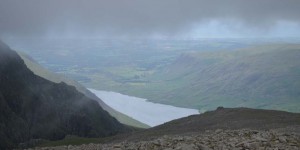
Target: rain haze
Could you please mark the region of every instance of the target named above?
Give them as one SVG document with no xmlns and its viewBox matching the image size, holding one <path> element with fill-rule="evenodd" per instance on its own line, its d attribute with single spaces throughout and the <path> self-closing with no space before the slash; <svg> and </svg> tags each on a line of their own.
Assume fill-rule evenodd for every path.
<svg viewBox="0 0 300 150">
<path fill-rule="evenodd" d="M 299 24 L 300 22 L 300 0 L 253 0 L 249 1 L 245 0 L 175 0 L 90 0 L 86 1 L 82 0 L 53 0 L 49 1 L 31 0 L 22 1 L 18 0 L 0 0 L 0 35 L 6 37 L 28 37 L 32 36 L 37 37 L 193 37 L 206 37 L 210 38 L 227 37 L 298 37 L 300 30 Z"/>
</svg>

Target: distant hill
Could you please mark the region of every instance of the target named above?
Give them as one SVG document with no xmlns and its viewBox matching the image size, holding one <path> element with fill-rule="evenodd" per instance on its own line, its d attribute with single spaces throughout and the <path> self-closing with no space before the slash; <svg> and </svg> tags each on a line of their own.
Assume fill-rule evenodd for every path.
<svg viewBox="0 0 300 150">
<path fill-rule="evenodd" d="M 78 91 L 82 93 L 89 98 L 90 98 L 99 102 L 100 106 L 119 121 L 124 124 L 136 127 L 143 128 L 148 128 L 149 126 L 136 120 L 132 118 L 113 109 L 104 103 L 102 100 L 92 93 L 79 83 L 64 76 L 59 74 L 57 74 L 48 70 L 39 64 L 32 58 L 26 54 L 21 52 L 18 52 L 18 53 L 24 61 L 27 67 L 35 74 L 46 79 L 56 83 L 65 82 L 66 84 L 74 86 Z"/>
<path fill-rule="evenodd" d="M 103 137 L 117 134 L 123 132 L 130 130 L 120 123 L 101 108 L 97 102 L 80 93 L 72 86 L 70 86 L 62 82 L 58 83 L 51 82 L 36 75 L 26 67 L 24 62 L 14 50 L 13 52 L 10 48 L 0 41 L 0 149 L 10 149 L 19 143 L 28 141 L 32 139 L 43 139 L 56 140 L 64 138 L 67 135 L 75 135 L 85 137 Z"/>
<path fill-rule="evenodd" d="M 136 86 L 129 86 L 120 90 L 127 94 L 143 97 L 155 102 L 163 103 L 178 106 L 198 109 L 203 112 L 207 110 L 213 110 L 219 106 L 230 107 L 246 107 L 282 110 L 294 112 L 300 112 L 300 44 L 273 44 L 232 51 L 198 52 L 182 54 L 176 61 L 160 70 L 156 71 L 156 73 L 148 78 L 148 84 Z"/>
</svg>

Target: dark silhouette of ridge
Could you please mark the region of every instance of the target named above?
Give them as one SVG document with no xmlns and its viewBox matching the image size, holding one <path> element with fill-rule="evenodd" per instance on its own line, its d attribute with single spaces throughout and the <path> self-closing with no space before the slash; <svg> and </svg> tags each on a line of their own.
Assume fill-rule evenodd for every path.
<svg viewBox="0 0 300 150">
<path fill-rule="evenodd" d="M 64 83 L 54 83 L 35 75 L 27 68 L 22 59 L 18 56 L 16 52 L 11 50 L 7 45 L 0 41 L 0 149 L 10 149 L 17 146 L 19 143 L 26 142 L 32 139 L 39 139 L 58 140 L 63 138 L 67 135 L 75 135 L 83 137 L 103 137 L 117 134 L 128 130 L 128 128 L 123 125 L 101 108 L 97 102 L 88 98 L 82 94 L 78 92 L 75 88 Z"/>
</svg>

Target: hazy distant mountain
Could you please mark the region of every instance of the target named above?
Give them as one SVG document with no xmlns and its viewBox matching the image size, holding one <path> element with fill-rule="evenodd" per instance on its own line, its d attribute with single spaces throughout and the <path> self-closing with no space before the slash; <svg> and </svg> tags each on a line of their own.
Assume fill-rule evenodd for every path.
<svg viewBox="0 0 300 150">
<path fill-rule="evenodd" d="M 246 107 L 272 109 L 283 110 L 295 112 L 300 112 L 300 45 L 296 44 L 273 44 L 232 51 L 223 51 L 195 53 L 189 53 L 183 54 L 172 64 L 156 72 L 153 76 L 149 77 L 149 82 L 144 86 L 139 86 L 138 88 L 128 87 L 126 93 L 147 98 L 155 102 L 170 104 L 183 107 L 196 108 L 203 111 L 215 109 L 219 106 L 232 107 Z"/>
<path fill-rule="evenodd" d="M 98 102 L 94 101 L 80 93 L 72 86 L 70 86 L 62 82 L 60 83 L 54 83 L 33 74 L 33 72 L 28 69 L 21 58 L 7 46 L 0 41 L 0 149 L 9 148 L 18 145 L 16 143 L 25 142 L 31 139 L 46 139 L 55 140 L 64 138 L 67 135 L 76 135 L 86 137 L 102 137 L 116 134 L 128 130 L 128 129 L 111 116 L 99 106 Z"/>
<path fill-rule="evenodd" d="M 75 88 L 89 98 L 90 98 L 99 102 L 100 106 L 119 121 L 124 124 L 136 127 L 144 128 L 148 128 L 149 126 L 138 121 L 132 118 L 113 109 L 107 105 L 100 99 L 92 93 L 79 83 L 64 76 L 59 74 L 57 74 L 48 70 L 39 64 L 32 58 L 26 54 L 21 52 L 18 52 L 18 53 L 24 61 L 27 67 L 35 74 L 46 79 L 56 83 L 64 82 L 69 85 L 75 86 Z"/>
</svg>

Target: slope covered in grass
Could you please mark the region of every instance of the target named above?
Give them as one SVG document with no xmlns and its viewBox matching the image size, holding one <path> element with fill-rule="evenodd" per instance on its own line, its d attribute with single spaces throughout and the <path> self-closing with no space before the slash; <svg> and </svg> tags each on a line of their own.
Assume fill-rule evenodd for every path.
<svg viewBox="0 0 300 150">
<path fill-rule="evenodd" d="M 86 96 L 94 100 L 98 101 L 102 108 L 107 111 L 109 112 L 109 114 L 116 118 L 119 121 L 124 124 L 136 127 L 143 128 L 148 128 L 149 126 L 138 121 L 132 118 L 113 109 L 107 105 L 100 99 L 88 90 L 83 86 L 77 82 L 68 78 L 64 76 L 50 71 L 45 68 L 39 64 L 32 58 L 24 53 L 20 52 L 18 52 L 18 53 L 24 61 L 27 67 L 35 74 L 46 79 L 56 83 L 64 82 L 75 87 L 78 91 L 82 93 Z"/>
<path fill-rule="evenodd" d="M 26 67 L 24 62 L 14 50 L 13 52 L 10 48 L 0 41 L 0 126 L 0 149 L 11 149 L 18 146 L 19 143 L 27 142 L 34 139 L 39 139 L 58 140 L 63 138 L 67 135 L 75 135 L 83 137 L 102 137 L 109 136 L 124 132 L 130 131 L 130 129 L 119 122 L 100 107 L 98 103 L 79 92 L 72 86 L 70 86 L 62 82 L 60 83 L 55 83 L 47 80 L 36 75 Z"/>
<path fill-rule="evenodd" d="M 149 83 L 137 86 L 121 87 L 115 89 L 127 94 L 143 97 L 155 102 L 165 103 L 177 106 L 192 108 L 196 108 L 202 111 L 214 109 L 219 106 L 232 107 L 246 107 L 272 109 L 296 112 L 300 112 L 300 45 L 296 44 L 273 44 L 232 51 L 221 51 L 197 53 L 187 53 L 183 54 L 175 61 L 170 65 L 158 71 L 152 76 L 148 77 Z"/>
</svg>

